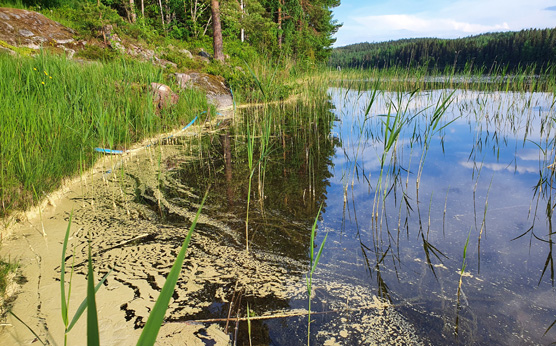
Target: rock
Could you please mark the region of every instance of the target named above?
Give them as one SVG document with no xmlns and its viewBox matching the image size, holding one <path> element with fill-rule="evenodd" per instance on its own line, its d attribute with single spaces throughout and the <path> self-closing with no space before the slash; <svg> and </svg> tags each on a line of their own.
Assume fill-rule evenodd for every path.
<svg viewBox="0 0 556 346">
<path fill-rule="evenodd" d="M 166 85 L 152 82 L 151 85 L 151 91 L 153 94 L 153 101 L 157 106 L 158 109 L 161 109 L 177 104 L 178 100 L 179 100 L 179 96 L 171 90 L 171 88 Z"/>
<path fill-rule="evenodd" d="M 183 89 L 188 88 L 195 88 L 205 92 L 207 96 L 208 101 L 219 108 L 227 108 L 233 106 L 233 101 L 231 91 L 226 85 L 223 77 L 211 75 L 204 73 L 192 72 L 190 73 L 178 73 L 174 74 L 178 85 Z"/>
<path fill-rule="evenodd" d="M 61 44 L 71 49 L 75 42 L 73 37 L 74 31 L 50 19 L 39 13 L 20 9 L 6 8 L 0 8 L 0 40 L 17 47 L 21 46 L 36 49 L 41 47 L 47 43 L 52 43 L 55 45 Z"/>
<path fill-rule="evenodd" d="M 0 46 L 0 53 L 5 53 L 9 54 L 13 56 L 14 56 L 18 55 L 13 50 Z"/>
<path fill-rule="evenodd" d="M 185 89 L 187 88 L 187 84 L 191 79 L 190 75 L 189 75 L 185 73 L 175 73 L 174 75 L 176 79 L 177 84 L 181 87 L 179 88 Z"/>
<path fill-rule="evenodd" d="M 211 58 L 211 55 L 206 52 L 202 49 L 201 49 L 199 53 L 197 54 L 201 57 L 209 59 Z"/>
<path fill-rule="evenodd" d="M 155 54 L 153 50 L 142 48 L 144 47 L 133 45 L 134 44 L 129 44 L 127 48 L 127 54 L 131 55 L 132 56 L 137 57 L 143 60 L 150 61 L 155 60 Z"/>
<path fill-rule="evenodd" d="M 189 50 L 185 49 L 181 49 L 180 52 L 188 58 L 191 59 L 193 59 L 193 55 L 192 54 Z"/>
<path fill-rule="evenodd" d="M 165 68 L 172 68 L 177 69 L 177 64 L 174 63 L 170 61 L 163 59 L 156 59 L 156 64 L 161 66 Z"/>
</svg>

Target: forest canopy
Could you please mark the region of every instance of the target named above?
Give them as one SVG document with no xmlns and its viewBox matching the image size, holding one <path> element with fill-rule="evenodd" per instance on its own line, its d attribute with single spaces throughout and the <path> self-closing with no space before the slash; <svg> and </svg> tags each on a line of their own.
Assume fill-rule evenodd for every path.
<svg viewBox="0 0 556 346">
<path fill-rule="evenodd" d="M 340 5 L 340 0 L 218 0 L 222 33 L 224 45 L 238 41 L 247 43 L 261 53 L 276 56 L 285 56 L 317 62 L 327 60 L 332 50 L 331 46 L 335 41 L 333 35 L 341 25 L 333 18 L 332 9 Z M 152 33 L 185 41 L 210 41 L 213 33 L 212 23 L 211 0 L 90 0 L 86 1 L 68 0 L 21 0 L 24 6 L 46 9 L 53 8 L 74 10 L 82 7 L 103 6 L 113 9 L 124 20 L 130 23 L 139 23 L 143 29 L 148 28 Z"/>
<path fill-rule="evenodd" d="M 448 69 L 458 72 L 474 69 L 478 69 L 487 72 L 495 68 L 513 71 L 526 66 L 535 66 L 537 71 L 545 69 L 556 62 L 556 29 L 531 29 L 518 32 L 488 33 L 481 35 L 458 39 L 444 39 L 430 38 L 408 39 L 376 43 L 361 43 L 333 49 L 329 62 L 332 67 L 355 68 L 418 67 L 442 70 Z"/>
</svg>

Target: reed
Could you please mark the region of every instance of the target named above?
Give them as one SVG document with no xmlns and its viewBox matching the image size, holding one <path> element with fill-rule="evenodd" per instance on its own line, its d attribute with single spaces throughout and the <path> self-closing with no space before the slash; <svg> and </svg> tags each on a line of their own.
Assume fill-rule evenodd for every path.
<svg viewBox="0 0 556 346">
<path fill-rule="evenodd" d="M 310 267 L 309 272 L 306 276 L 306 284 L 308 296 L 308 328 L 307 345 L 310 346 L 311 326 L 311 314 L 312 286 L 312 282 L 313 274 L 316 269 L 324 248 L 328 234 L 326 234 L 315 257 L 315 253 L 315 244 L 314 244 L 316 232 L 317 224 L 322 208 L 322 204 L 318 211 L 314 222 L 311 230 L 310 249 L 309 256 L 310 254 Z"/>
<path fill-rule="evenodd" d="M 164 83 L 164 75 L 161 69 L 148 64 L 123 59 L 104 64 L 96 63 L 81 64 L 44 53 L 34 57 L 14 58 L 8 55 L 0 55 L 0 69 L 3 73 L 0 82 L 0 91 L 5 107 L 0 108 L 0 181 L 0 217 L 5 217 L 15 210 L 24 209 L 37 203 L 42 196 L 60 187 L 64 179 L 83 171 L 93 165 L 100 155 L 93 152 L 93 148 L 127 149 L 134 143 L 152 135 L 187 124 L 194 116 L 207 108 L 206 98 L 201 93 L 190 90 L 180 92 L 180 102 L 172 108 L 158 111 L 154 105 L 148 87 L 151 82 Z"/>
</svg>

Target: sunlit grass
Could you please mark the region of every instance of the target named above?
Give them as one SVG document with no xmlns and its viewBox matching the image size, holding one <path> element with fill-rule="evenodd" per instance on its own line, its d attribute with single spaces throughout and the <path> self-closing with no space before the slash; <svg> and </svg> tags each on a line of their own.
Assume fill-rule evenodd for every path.
<svg viewBox="0 0 556 346">
<path fill-rule="evenodd" d="M 104 64 L 96 63 L 81 64 L 64 58 L 42 54 L 32 58 L 15 58 L 5 55 L 0 56 L 0 91 L 4 106 L 0 110 L 0 191 L 0 217 L 4 217 L 14 210 L 27 208 L 52 191 L 59 187 L 64 178 L 72 176 L 91 166 L 101 155 L 93 153 L 93 148 L 127 149 L 135 142 L 160 132 L 182 126 L 207 107 L 206 99 L 200 92 L 188 91 L 180 93 L 180 101 L 176 106 L 159 111 L 153 103 L 149 87 L 151 82 L 166 83 L 163 71 L 149 64 L 123 60 Z"/>
</svg>

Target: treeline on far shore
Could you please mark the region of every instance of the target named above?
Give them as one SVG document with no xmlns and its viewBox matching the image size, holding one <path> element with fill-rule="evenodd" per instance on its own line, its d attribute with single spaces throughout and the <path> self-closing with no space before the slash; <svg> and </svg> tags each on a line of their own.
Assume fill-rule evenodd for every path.
<svg viewBox="0 0 556 346">
<path fill-rule="evenodd" d="M 490 33 L 458 39 L 447 39 L 429 38 L 407 39 L 377 43 L 362 43 L 336 48 L 332 52 L 329 62 L 330 67 L 357 68 L 425 67 L 431 70 L 446 71 L 452 73 L 458 73 L 470 71 L 480 71 L 484 73 L 506 73 L 514 71 L 522 71 L 526 67 L 533 69 L 535 73 L 540 73 L 556 63 L 556 28 L 553 29 L 531 29 L 513 32 Z"/>
</svg>

